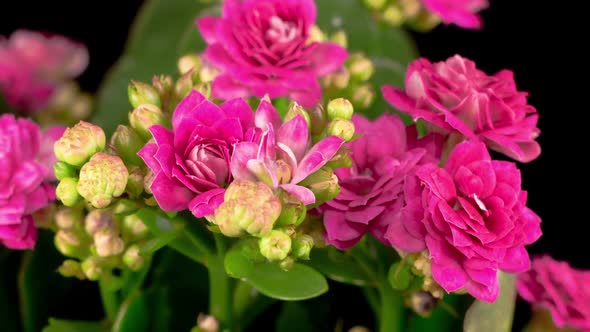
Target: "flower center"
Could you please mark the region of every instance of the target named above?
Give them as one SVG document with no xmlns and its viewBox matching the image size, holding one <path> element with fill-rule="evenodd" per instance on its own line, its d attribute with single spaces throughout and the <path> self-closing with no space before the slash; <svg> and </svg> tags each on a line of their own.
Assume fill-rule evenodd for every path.
<svg viewBox="0 0 590 332">
<path fill-rule="evenodd" d="M 266 32 L 266 38 L 270 41 L 274 43 L 286 43 L 291 41 L 297 37 L 300 31 L 294 23 L 282 20 L 279 16 L 272 16 L 269 22 L 270 26 Z"/>
</svg>

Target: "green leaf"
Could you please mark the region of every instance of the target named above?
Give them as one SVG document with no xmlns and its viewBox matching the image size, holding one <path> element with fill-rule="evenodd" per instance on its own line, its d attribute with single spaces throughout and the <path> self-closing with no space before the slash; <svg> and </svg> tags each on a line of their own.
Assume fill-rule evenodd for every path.
<svg viewBox="0 0 590 332">
<path fill-rule="evenodd" d="M 287 271 L 282 270 L 277 263 L 263 262 L 256 262 L 245 256 L 237 249 L 232 249 L 226 254 L 225 263 L 226 272 L 231 276 L 235 278 L 240 278 L 249 283 L 263 294 L 276 299 L 288 301 L 304 300 L 315 297 L 327 292 L 328 288 L 328 284 L 324 276 L 314 269 L 306 265 L 299 263 L 295 263 L 293 267 Z"/>
<path fill-rule="evenodd" d="M 177 73 L 176 64 L 179 57 L 189 52 L 194 52 L 203 48 L 204 44 L 194 24 L 194 20 L 206 5 L 194 0 L 148 0 L 143 4 L 132 27 L 124 54 L 108 73 L 101 85 L 97 94 L 95 112 L 92 122 L 102 127 L 108 135 L 113 133 L 117 125 L 127 123 L 127 116 L 131 106 L 127 97 L 127 86 L 132 79 L 150 83 L 153 75 L 166 74 L 172 75 Z"/>
<path fill-rule="evenodd" d="M 380 89 L 382 85 L 387 84 L 399 87 L 403 86 L 406 68 L 409 62 L 418 57 L 417 49 L 410 35 L 402 29 L 377 24 L 360 0 L 317 0 L 318 24 L 324 32 L 332 33 L 340 29 L 345 29 L 348 39 L 348 48 L 350 52 L 361 51 L 370 57 L 375 66 L 375 73 L 371 79 L 376 89 L 375 93 L 379 96 L 372 106 L 367 115 L 375 116 L 380 114 L 391 107 L 382 99 Z"/>
<path fill-rule="evenodd" d="M 275 331 L 288 332 L 313 331 L 314 327 L 311 323 L 308 307 L 304 304 L 300 302 L 284 302 L 276 323 Z"/>
<path fill-rule="evenodd" d="M 512 328 L 512 324 L 516 298 L 516 289 L 515 285 L 516 279 L 516 275 L 501 272 L 499 273 L 500 283 L 500 293 L 497 300 L 491 303 L 476 300 L 466 312 L 464 323 L 464 332 L 510 332 Z"/>
<path fill-rule="evenodd" d="M 362 271 L 353 258 L 339 251 L 335 248 L 330 246 L 322 249 L 315 249 L 311 252 L 310 259 L 304 263 L 316 269 L 334 281 L 351 284 L 359 286 L 365 286 L 371 283 L 369 279 Z"/>
<path fill-rule="evenodd" d="M 112 332 L 129 332 L 168 331 L 170 326 L 171 307 L 168 304 L 168 289 L 165 287 L 159 287 L 150 289 L 144 292 L 138 292 L 133 296 L 129 297 L 121 306 L 116 319 L 113 325 Z"/>
<path fill-rule="evenodd" d="M 108 330 L 107 326 L 101 322 L 87 321 L 65 320 L 57 319 L 53 318 L 49 318 L 49 324 L 43 328 L 42 332 L 107 332 Z"/>
</svg>

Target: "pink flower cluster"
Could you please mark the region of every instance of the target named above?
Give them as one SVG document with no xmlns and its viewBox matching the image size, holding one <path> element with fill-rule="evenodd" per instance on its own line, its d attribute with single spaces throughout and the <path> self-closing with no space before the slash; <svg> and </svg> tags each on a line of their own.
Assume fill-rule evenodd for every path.
<svg viewBox="0 0 590 332">
<path fill-rule="evenodd" d="M 203 57 L 221 71 L 213 82 L 212 91 L 214 97 L 224 99 L 253 96 L 262 97 L 267 94 L 272 98 L 285 96 L 306 107 L 312 107 L 321 100 L 322 92 L 317 78 L 333 72 L 341 67 L 348 54 L 345 49 L 336 44 L 328 42 L 309 42 L 310 30 L 316 19 L 316 8 L 313 0 L 227 0 L 223 2 L 222 17 L 202 17 L 197 22 L 200 32 L 208 45 Z"/>
<path fill-rule="evenodd" d="M 0 36 L 0 91 L 9 105 L 22 112 L 29 113 L 38 111 L 46 105 L 51 97 L 56 86 L 64 80 L 74 78 L 81 74 L 88 64 L 88 51 L 83 45 L 58 35 L 47 35 L 37 32 L 25 30 L 16 30 L 7 40 Z"/>
<path fill-rule="evenodd" d="M 590 287 L 590 271 L 580 270 L 572 267 L 566 262 L 556 260 L 547 255 L 533 258 L 531 270 L 519 275 L 517 285 L 519 295 L 533 305 L 534 309 L 543 309 L 549 311 L 556 326 L 560 328 L 570 327 L 580 331 L 586 332 L 590 331 Z"/>
<path fill-rule="evenodd" d="M 33 249 L 37 236 L 37 230 L 33 222 L 32 213 L 50 204 L 55 198 L 55 187 L 50 183 L 54 180 L 53 165 L 56 160 L 53 154 L 53 143 L 63 134 L 64 128 L 56 127 L 48 129 L 42 132 L 35 123 L 27 119 L 17 119 L 11 115 L 1 115 L 0 120 L 0 168 L 0 230 L 0 243 L 11 249 Z"/>
<path fill-rule="evenodd" d="M 422 4 L 427 10 L 441 19 L 444 24 L 454 24 L 463 28 L 472 29 L 480 29 L 482 26 L 482 20 L 476 13 L 488 7 L 488 0 L 422 0 Z"/>
</svg>

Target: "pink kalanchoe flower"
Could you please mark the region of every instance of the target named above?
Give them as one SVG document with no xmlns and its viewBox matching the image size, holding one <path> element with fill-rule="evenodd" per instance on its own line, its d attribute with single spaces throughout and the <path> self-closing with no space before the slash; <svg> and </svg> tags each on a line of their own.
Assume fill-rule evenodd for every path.
<svg viewBox="0 0 590 332">
<path fill-rule="evenodd" d="M 441 19 L 446 24 L 454 24 L 463 28 L 470 29 L 480 29 L 482 26 L 482 22 L 481 17 L 476 13 L 490 6 L 487 0 L 422 0 L 422 3 L 427 10 Z"/>
<path fill-rule="evenodd" d="M 150 128 L 154 141 L 145 145 L 138 153 L 145 163 L 155 173 L 155 178 L 150 187 L 156 200 L 161 208 L 166 211 L 180 211 L 189 209 L 197 218 L 212 214 L 215 208 L 223 202 L 224 189 L 231 180 L 229 163 L 235 144 L 244 140 L 248 129 L 254 127 L 254 116 L 252 110 L 243 99 L 235 99 L 227 101 L 219 106 L 208 100 L 196 90 L 194 90 L 179 103 L 174 112 L 172 120 L 172 131 L 160 125 L 155 125 Z"/>
<path fill-rule="evenodd" d="M 567 262 L 555 260 L 546 254 L 532 259 L 532 269 L 518 276 L 517 287 L 519 295 L 533 305 L 533 309 L 544 309 L 549 311 L 556 326 L 560 328 L 570 327 L 580 331 L 590 332 L 590 287 L 590 271 L 572 268 Z"/>
<path fill-rule="evenodd" d="M 437 144 L 435 135 L 430 135 L 418 140 L 414 126 L 407 128 L 396 115 L 384 114 L 372 122 L 356 113 L 352 119 L 355 126 L 355 133 L 361 136 L 346 145 L 351 150 L 352 168 L 343 168 L 336 170 L 341 190 L 336 198 L 323 204 L 319 209 L 323 214 L 326 232 L 325 237 L 326 242 L 340 249 L 346 249 L 356 244 L 368 230 L 379 241 L 390 244 L 384 236 L 388 225 L 394 220 L 402 217 L 401 211 L 405 201 L 403 189 L 405 178 L 413 174 L 419 165 L 429 162 L 436 162 Z"/>
<path fill-rule="evenodd" d="M 314 172 L 318 170 L 335 156 L 344 143 L 344 140 L 336 136 L 330 136 L 323 139 L 312 146 L 307 122 L 300 114 L 281 125 L 280 114 L 265 97 L 254 115 L 257 129 L 250 141 L 238 143 L 231 161 L 231 170 L 235 179 L 242 179 L 254 181 L 261 180 L 274 189 L 280 188 L 294 196 L 306 205 L 315 203 L 315 196 L 311 190 L 298 184 Z"/>
<path fill-rule="evenodd" d="M 24 30 L 17 30 L 7 39 L 0 38 L 0 91 L 10 105 L 23 112 L 34 112 L 45 106 L 53 94 L 56 85 L 65 80 L 77 77 L 84 71 L 88 64 L 89 55 L 87 49 L 82 45 L 63 36 L 57 35 L 46 35 L 39 32 Z"/>
<path fill-rule="evenodd" d="M 313 0 L 226 0 L 223 5 L 222 17 L 205 17 L 198 19 L 197 25 L 208 46 L 204 53 L 204 58 L 222 71 L 213 83 L 212 90 L 214 97 L 223 99 L 254 96 L 262 97 L 268 94 L 270 98 L 286 96 L 306 107 L 311 107 L 321 100 L 321 89 L 317 78 L 333 72 L 340 68 L 348 55 L 345 49 L 334 43 L 328 42 L 309 42 L 309 31 L 316 18 L 316 8 Z"/>
<path fill-rule="evenodd" d="M 521 189 L 521 175 L 515 163 L 492 160 L 485 145 L 477 141 L 466 141 L 456 145 L 442 169 L 435 164 L 425 164 L 418 169 L 414 180 L 406 181 L 406 192 L 408 204 L 404 218 L 393 220 L 385 236 L 396 247 L 409 253 L 428 249 L 431 258 L 433 278 L 448 292 L 464 288 L 476 298 L 486 301 L 495 301 L 499 288 L 497 269 L 512 273 L 523 272 L 530 267 L 530 259 L 524 246 L 537 240 L 541 236 L 540 219 L 533 211 L 526 207 L 527 193 Z"/>
<path fill-rule="evenodd" d="M 503 70 L 494 75 L 490 76 L 477 69 L 474 62 L 456 55 L 443 62 L 432 63 L 425 59 L 420 59 L 411 63 L 406 74 L 406 92 L 391 86 L 383 86 L 382 91 L 385 99 L 394 107 L 410 115 L 415 119 L 423 119 L 434 129 L 449 134 L 456 133 L 467 139 L 481 139 L 491 149 L 504 154 L 520 162 L 529 162 L 538 157 L 541 151 L 539 144 L 535 140 L 541 131 L 537 128 L 538 116 L 535 108 L 527 103 L 527 93 L 517 91 L 512 71 Z"/>
<path fill-rule="evenodd" d="M 31 215 L 36 211 L 48 205 L 55 200 L 55 188 L 48 180 L 52 180 L 53 166 L 55 159 L 48 156 L 43 145 L 52 145 L 57 135 L 63 134 L 63 128 L 54 128 L 43 134 L 35 123 L 27 119 L 17 119 L 11 115 L 1 115 L 0 120 L 0 168 L 0 230 L 0 243 L 11 249 L 30 249 L 34 248 L 37 236 L 37 230 Z"/>
</svg>

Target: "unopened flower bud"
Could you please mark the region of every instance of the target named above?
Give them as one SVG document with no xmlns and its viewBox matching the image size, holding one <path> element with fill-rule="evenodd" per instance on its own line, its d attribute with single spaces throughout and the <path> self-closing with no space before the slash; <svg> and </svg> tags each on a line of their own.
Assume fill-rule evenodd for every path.
<svg viewBox="0 0 590 332">
<path fill-rule="evenodd" d="M 79 93 L 72 102 L 69 108 L 70 108 L 69 112 L 69 116 L 76 121 L 80 121 L 80 120 L 88 118 L 92 110 L 92 98 L 90 94 L 86 93 Z"/>
<path fill-rule="evenodd" d="M 366 327 L 358 325 L 356 325 L 349 329 L 348 332 L 371 332 L 370 329 L 369 329 Z"/>
<path fill-rule="evenodd" d="M 93 237 L 97 255 L 101 257 L 106 257 L 118 255 L 122 253 L 125 247 L 124 241 L 114 232 L 108 229 L 101 229 L 94 234 Z"/>
<path fill-rule="evenodd" d="M 309 29 L 308 32 L 309 36 L 307 42 L 307 43 L 320 42 L 324 41 L 326 39 L 325 35 L 320 28 L 316 25 L 312 25 Z"/>
<path fill-rule="evenodd" d="M 59 180 L 61 180 L 65 178 L 73 178 L 77 177 L 77 173 L 75 168 L 72 166 L 64 162 L 59 161 L 55 163 L 54 168 L 54 173 L 55 177 Z"/>
<path fill-rule="evenodd" d="M 283 197 L 283 202 L 282 206 L 281 213 L 278 218 L 276 224 L 277 227 L 288 226 L 297 226 L 304 220 L 307 210 L 305 206 L 302 202 L 290 195 L 286 194 Z"/>
<path fill-rule="evenodd" d="M 328 119 L 332 121 L 338 119 L 351 120 L 354 110 L 353 106 L 350 101 L 344 98 L 339 98 L 332 100 L 328 103 L 327 108 L 327 115 Z"/>
<path fill-rule="evenodd" d="M 98 280 L 100 276 L 102 273 L 102 268 L 97 258 L 93 256 L 89 256 L 81 263 L 81 267 L 82 271 L 88 280 L 94 281 Z"/>
<path fill-rule="evenodd" d="M 374 66 L 371 60 L 361 53 L 357 53 L 352 55 L 351 55 L 347 61 L 349 70 L 352 78 L 359 81 L 363 82 L 368 80 L 373 75 L 374 71 Z"/>
<path fill-rule="evenodd" d="M 63 178 L 58 184 L 56 188 L 56 195 L 57 199 L 61 201 L 65 206 L 72 207 L 76 205 L 80 201 L 81 197 L 77 189 L 78 180 L 74 178 Z"/>
<path fill-rule="evenodd" d="M 194 82 L 193 84 L 193 73 L 189 71 L 181 76 L 177 81 L 174 88 L 174 93 L 176 98 L 180 100 L 181 99 L 182 99 L 189 94 L 188 93 L 193 89 Z"/>
<path fill-rule="evenodd" d="M 311 125 L 311 131 L 312 135 L 320 135 L 324 130 L 326 126 L 327 121 L 327 117 L 325 112 L 323 108 L 319 106 L 313 109 L 313 110 L 309 112 L 310 121 Z"/>
<path fill-rule="evenodd" d="M 409 302 L 411 308 L 417 313 L 422 316 L 427 316 L 435 309 L 439 299 L 434 298 L 429 292 L 423 291 L 419 291 L 410 295 Z"/>
<path fill-rule="evenodd" d="M 259 239 L 259 245 L 261 254 L 269 260 L 272 261 L 277 261 L 285 259 L 291 250 L 291 246 L 292 242 L 291 238 L 283 232 L 276 230 L 272 230 L 271 232 Z"/>
<path fill-rule="evenodd" d="M 324 235 L 325 233 L 325 229 L 324 225 L 320 216 L 312 215 L 308 213 L 305 219 L 298 229 L 298 231 L 309 236 L 313 239 L 314 243 L 314 247 L 318 248 L 322 248 L 326 246 Z"/>
<path fill-rule="evenodd" d="M 370 85 L 361 85 L 356 88 L 353 93 L 351 100 L 357 108 L 358 107 L 364 109 L 368 108 L 372 103 L 374 99 L 375 95 L 374 91 Z"/>
<path fill-rule="evenodd" d="M 317 171 L 311 174 L 299 184 L 310 189 L 314 194 L 316 198 L 316 203 L 313 205 L 318 205 L 322 203 L 326 202 L 332 199 L 337 196 L 340 190 L 338 182 L 338 177 L 334 173 L 332 169 L 327 167 L 322 167 Z"/>
<path fill-rule="evenodd" d="M 330 135 L 334 135 L 339 137 L 346 141 L 350 141 L 354 137 L 355 129 L 353 122 L 350 120 L 341 119 L 337 118 L 337 119 L 331 121 L 328 125 L 327 134 Z"/>
<path fill-rule="evenodd" d="M 144 179 L 145 169 L 138 167 L 133 167 L 130 172 L 127 184 L 125 191 L 130 194 L 131 197 L 138 197 L 143 193 L 144 189 Z"/>
<path fill-rule="evenodd" d="M 296 102 L 292 102 L 289 106 L 288 110 L 284 118 L 285 123 L 289 121 L 299 115 L 303 117 L 305 120 L 307 124 L 308 128 L 310 128 L 311 124 L 311 120 L 308 112 L 301 106 L 297 103 Z"/>
<path fill-rule="evenodd" d="M 114 197 L 119 197 L 125 190 L 129 176 L 128 171 L 123 162 L 118 156 L 111 156 L 105 153 L 97 153 L 81 168 L 77 187 L 79 194 L 92 204 L 96 208 L 103 208 L 109 205 Z"/>
<path fill-rule="evenodd" d="M 417 14 L 412 19 L 409 23 L 414 30 L 426 32 L 431 30 L 435 27 L 441 23 L 440 17 L 428 11 L 424 10 L 419 10 Z"/>
<path fill-rule="evenodd" d="M 81 210 L 73 208 L 61 208 L 56 211 L 54 217 L 56 226 L 60 229 L 66 230 L 75 228 L 75 226 L 81 224 L 84 218 Z"/>
<path fill-rule="evenodd" d="M 86 279 L 85 278 L 85 276 L 82 270 L 81 264 L 75 260 L 67 259 L 59 266 L 57 272 L 61 274 L 62 276 L 67 277 L 75 277 L 80 280 Z"/>
<path fill-rule="evenodd" d="M 219 330 L 219 323 L 217 319 L 213 316 L 200 313 L 198 316 L 197 321 L 197 325 L 201 332 L 218 332 Z"/>
<path fill-rule="evenodd" d="M 287 257 L 281 261 L 280 260 L 279 266 L 282 270 L 287 271 L 291 270 L 295 264 L 295 259 L 293 259 L 293 258 L 289 256 Z"/>
<path fill-rule="evenodd" d="M 344 168 L 348 168 L 352 167 L 352 160 L 350 157 L 348 150 L 345 148 L 341 148 L 341 152 L 340 150 L 328 163 L 326 163 L 325 167 L 332 169 Z"/>
<path fill-rule="evenodd" d="M 309 260 L 309 256 L 311 251 L 314 246 L 314 242 L 313 238 L 309 235 L 305 234 L 297 234 L 292 241 L 292 255 L 296 258 L 300 259 Z"/>
<path fill-rule="evenodd" d="M 387 0 L 363 0 L 364 3 L 369 9 L 374 10 L 378 10 L 380 9 L 386 4 Z"/>
<path fill-rule="evenodd" d="M 326 86 L 329 89 L 341 90 L 349 86 L 350 78 L 350 73 L 347 68 L 343 66 L 336 71 L 331 74 L 327 75 L 322 78 L 322 85 Z"/>
<path fill-rule="evenodd" d="M 138 211 L 142 206 L 142 205 L 139 201 L 131 199 L 118 199 L 115 203 L 112 210 L 115 215 L 124 216 L 126 216 L 134 213 Z"/>
<path fill-rule="evenodd" d="M 343 47 L 343 48 L 347 48 L 347 36 L 345 31 L 341 30 L 340 30 L 336 32 L 330 37 L 331 41 Z"/>
<path fill-rule="evenodd" d="M 135 131 L 128 126 L 118 125 L 110 140 L 111 146 L 115 148 L 116 154 L 122 158 L 126 164 L 138 165 L 139 166 L 144 165 L 142 160 L 136 153 L 143 147 L 145 143 Z"/>
<path fill-rule="evenodd" d="M 121 226 L 121 230 L 124 236 L 130 240 L 135 241 L 143 239 L 149 235 L 149 230 L 139 217 L 135 213 L 127 216 L 123 217 Z"/>
<path fill-rule="evenodd" d="M 161 102 L 159 94 L 157 90 L 152 86 L 142 82 L 138 81 L 132 80 L 128 86 L 128 97 L 131 104 L 134 109 L 138 107 L 142 104 L 149 104 L 153 105 L 157 107 L 161 107 Z"/>
<path fill-rule="evenodd" d="M 54 243 L 59 252 L 66 256 L 77 257 L 81 255 L 81 241 L 79 237 L 75 232 L 68 230 L 59 230 L 55 235 L 54 239 Z"/>
<path fill-rule="evenodd" d="M 99 127 L 84 121 L 81 121 L 73 127 L 67 128 L 61 138 L 54 143 L 54 151 L 56 158 L 60 161 L 76 166 L 82 166 L 93 155 L 98 152 L 103 151 L 106 143 L 106 137 L 104 131 Z"/>
<path fill-rule="evenodd" d="M 97 209 L 89 212 L 86 216 L 84 220 L 84 228 L 87 234 L 93 237 L 98 231 L 106 229 L 107 230 L 113 230 L 116 226 L 115 221 L 115 217 L 111 211 L 102 209 Z"/>
<path fill-rule="evenodd" d="M 138 271 L 144 266 L 145 262 L 145 258 L 140 255 L 140 249 L 138 245 L 131 245 L 125 252 L 122 259 L 125 265 L 134 271 Z"/>
<path fill-rule="evenodd" d="M 192 70 L 197 73 L 200 69 L 202 62 L 198 55 L 194 54 L 188 54 L 183 56 L 178 60 L 177 67 L 181 75 L 186 73 Z"/>
<path fill-rule="evenodd" d="M 194 86 L 194 90 L 195 89 L 201 93 L 205 98 L 210 99 L 212 91 L 211 84 L 210 82 L 206 83 L 200 83 Z"/>
<path fill-rule="evenodd" d="M 392 26 L 399 26 L 405 22 L 406 16 L 401 8 L 396 5 L 397 4 L 393 4 L 385 8 L 382 15 L 383 21 Z"/>
<path fill-rule="evenodd" d="M 220 71 L 210 64 L 206 62 L 203 62 L 201 67 L 199 73 L 200 82 L 205 83 L 210 83 L 216 78 Z"/>
<path fill-rule="evenodd" d="M 169 123 L 165 116 L 162 112 L 159 107 L 149 104 L 141 104 L 132 111 L 129 115 L 129 121 L 131 126 L 137 133 L 141 138 L 147 141 L 152 137 L 151 133 L 149 132 L 149 128 L 154 125 L 159 124 L 168 127 Z"/>
</svg>

